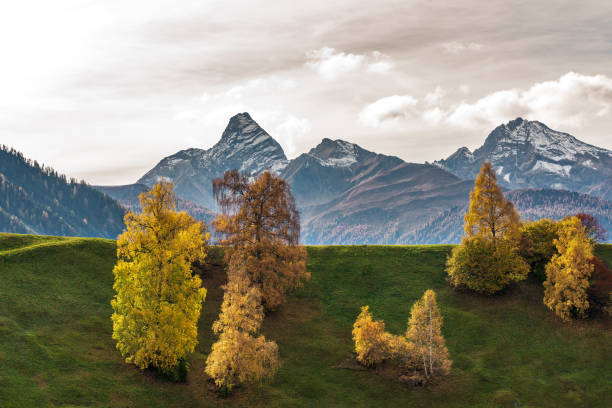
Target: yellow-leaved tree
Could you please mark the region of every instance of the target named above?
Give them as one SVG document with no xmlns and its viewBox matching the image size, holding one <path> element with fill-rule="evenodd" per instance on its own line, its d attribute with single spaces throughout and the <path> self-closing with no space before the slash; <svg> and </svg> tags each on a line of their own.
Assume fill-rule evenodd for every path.
<svg viewBox="0 0 612 408">
<path fill-rule="evenodd" d="M 213 344 L 211 352 L 206 361 L 206 373 L 213 378 L 220 391 L 224 394 L 229 393 L 235 385 L 256 382 L 274 375 L 280 364 L 277 344 L 272 341 L 267 341 L 263 335 L 257 335 L 264 317 L 260 289 L 251 285 L 245 271 L 235 264 L 230 264 L 230 269 L 236 268 L 226 286 L 220 315 L 217 321 L 213 324 L 213 330 L 220 338 Z"/>
<path fill-rule="evenodd" d="M 468 213 L 466 214 L 464 228 L 468 238 L 476 236 L 485 237 L 495 242 L 498 238 L 516 238 L 518 235 L 519 224 L 520 218 L 514 207 L 512 202 L 505 199 L 503 195 L 502 189 L 498 186 L 495 172 L 490 162 L 485 162 L 482 166 L 481 170 L 475 181 L 474 189 L 470 193 L 470 201 Z"/>
<path fill-rule="evenodd" d="M 225 247 L 227 263 L 238 262 L 244 265 L 243 269 L 252 284 L 260 289 L 265 309 L 276 309 L 284 300 L 286 291 L 299 286 L 311 276 L 306 270 L 306 253 L 304 247 L 299 245 L 300 229 L 299 215 L 289 186 L 285 181 L 266 171 L 253 179 L 234 170 L 225 173 L 223 177 L 213 181 L 213 191 L 222 212 L 214 221 L 215 229 L 222 238 L 221 244 Z"/>
<path fill-rule="evenodd" d="M 385 331 L 385 323 L 382 321 L 375 321 L 372 316 L 369 310 L 369 306 L 363 306 L 359 315 L 354 323 L 352 334 L 357 355 L 357 361 L 366 366 L 373 366 L 393 356 L 393 336 Z"/>
<path fill-rule="evenodd" d="M 425 378 L 429 378 L 437 374 L 445 374 L 449 372 L 452 363 L 449 357 L 444 338 L 441 332 L 442 322 L 442 318 L 437 305 L 435 292 L 430 289 L 425 292 L 422 298 L 413 305 L 406 335 L 409 342 L 413 345 L 414 349 L 422 363 Z"/>
<path fill-rule="evenodd" d="M 497 184 L 495 172 L 490 163 L 486 162 L 482 166 L 481 171 L 476 179 L 474 189 L 470 194 L 470 201 L 469 210 L 465 217 L 465 227 L 466 236 L 462 239 L 462 243 L 453 249 L 452 253 L 447 262 L 447 270 L 449 277 L 449 282 L 454 286 L 464 286 L 480 293 L 493 294 L 504 288 L 512 281 L 519 281 L 525 279 L 529 271 L 529 266 L 519 254 L 519 216 L 512 203 L 504 198 L 501 188 Z"/>
<path fill-rule="evenodd" d="M 202 286 L 200 278 L 192 273 L 191 266 L 193 262 L 203 260 L 206 254 L 205 248 L 209 235 L 204 224 L 196 221 L 186 213 L 175 211 L 175 197 L 172 184 L 161 182 L 153 187 L 151 191 L 141 194 L 142 215 L 129 212 L 125 217 L 126 229 L 118 238 L 118 261 L 113 271 L 115 295 L 111 302 L 112 307 L 113 337 L 118 348 L 127 361 L 143 369 L 151 366 L 156 368 L 162 373 L 181 380 L 186 374 L 185 356 L 194 350 L 197 343 L 197 325 L 206 291 Z"/>
<path fill-rule="evenodd" d="M 569 320 L 573 317 L 585 317 L 589 306 L 587 291 L 590 285 L 589 281 L 594 267 L 591 261 L 593 257 L 593 246 L 580 219 L 572 216 L 561 221 L 558 231 L 558 238 L 554 241 L 557 251 L 546 268 L 546 279 L 544 283 L 544 304 L 564 320 Z"/>
</svg>

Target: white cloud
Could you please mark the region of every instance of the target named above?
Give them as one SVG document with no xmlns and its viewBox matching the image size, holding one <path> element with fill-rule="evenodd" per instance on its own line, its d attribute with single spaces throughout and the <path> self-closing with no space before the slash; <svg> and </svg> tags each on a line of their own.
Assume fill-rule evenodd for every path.
<svg viewBox="0 0 612 408">
<path fill-rule="evenodd" d="M 355 70 L 361 66 L 366 56 L 340 52 L 336 52 L 335 48 L 325 47 L 320 49 L 307 52 L 306 56 L 308 61 L 307 61 L 306 65 L 315 71 L 324 78 L 328 80 L 332 80 L 344 73 Z"/>
<path fill-rule="evenodd" d="M 258 111 L 264 114 L 277 111 L 274 109 L 262 110 L 260 101 L 264 98 L 275 95 L 281 92 L 293 89 L 297 86 L 296 82 L 290 79 L 270 76 L 252 79 L 241 84 L 235 85 L 227 89 L 212 93 L 205 92 L 200 97 L 193 99 L 189 105 L 178 108 L 173 117 L 176 120 L 185 120 L 199 122 L 209 125 L 220 125 L 227 122 L 230 117 L 239 112 L 248 111 L 248 107 L 259 106 Z"/>
<path fill-rule="evenodd" d="M 297 152 L 299 140 L 310 133 L 312 126 L 308 119 L 299 117 L 291 113 L 286 112 L 285 107 L 267 103 L 269 97 L 295 88 L 298 84 L 293 80 L 271 76 L 252 79 L 243 83 L 211 93 L 205 93 L 198 97 L 193 99 L 189 105 L 178 108 L 174 116 L 174 120 L 191 122 L 200 127 L 212 130 L 212 137 L 208 143 L 215 143 L 231 117 L 240 112 L 249 112 L 254 119 L 273 137 L 281 144 L 289 158 Z"/>
<path fill-rule="evenodd" d="M 439 104 L 446 94 L 445 90 L 439 86 L 437 86 L 433 91 L 426 94 L 424 100 L 427 106 L 431 106 Z"/>
<path fill-rule="evenodd" d="M 554 128 L 562 128 L 577 129 L 583 127 L 593 120 L 604 117 L 612 113 L 612 79 L 604 75 L 595 75 L 591 76 L 570 72 L 555 80 L 536 83 L 525 89 L 519 88 L 495 91 L 473 102 L 462 101 L 457 103 L 452 102 L 453 92 L 450 96 L 446 90 L 438 86 L 418 100 L 410 95 L 394 95 L 380 99 L 364 107 L 359 116 L 361 123 L 371 127 L 378 127 L 387 123 L 396 123 L 403 119 L 409 119 L 414 122 L 420 120 L 425 124 L 448 127 L 457 127 L 465 129 L 489 129 L 520 116 L 532 120 L 539 120 Z M 461 85 L 459 92 L 464 93 L 469 92 L 469 88 L 465 89 Z"/>
<path fill-rule="evenodd" d="M 378 51 L 373 51 L 372 56 L 373 62 L 370 62 L 367 67 L 367 72 L 371 73 L 382 74 L 386 73 L 392 69 L 395 64 L 391 60 L 389 56 Z"/>
<path fill-rule="evenodd" d="M 472 103 L 463 102 L 448 111 L 447 118 L 449 123 L 465 127 L 475 127 L 495 125 L 520 116 L 535 120 L 539 120 L 552 126 L 578 128 L 590 119 L 604 116 L 612 112 L 612 79 L 604 75 L 596 75 L 592 76 L 569 72 L 556 80 L 537 83 L 525 90 L 517 89 L 502 90 L 490 94 Z"/>
<path fill-rule="evenodd" d="M 396 123 L 398 119 L 405 118 L 413 115 L 418 101 L 413 97 L 409 95 L 394 95 L 377 100 L 373 103 L 366 106 L 360 113 L 359 118 L 362 123 L 371 127 L 379 127 L 384 124 L 389 123 Z"/>
<path fill-rule="evenodd" d="M 373 51 L 371 55 L 361 54 L 354 54 L 341 52 L 329 47 L 324 47 L 317 50 L 313 50 L 306 53 L 307 61 L 305 65 L 315 71 L 323 78 L 329 80 L 333 80 L 348 72 L 355 71 L 365 66 L 366 73 L 383 74 L 389 72 L 395 65 L 389 56 L 378 51 Z"/>
<path fill-rule="evenodd" d="M 456 41 L 448 42 L 440 44 L 446 53 L 457 55 L 463 53 L 467 51 L 479 51 L 483 48 L 483 44 L 473 42 L 465 43 L 460 42 Z"/>
<path fill-rule="evenodd" d="M 244 84 L 235 86 L 226 91 L 223 96 L 225 96 L 234 99 L 242 99 L 246 94 L 256 92 L 286 91 L 295 88 L 296 85 L 295 81 L 288 79 L 283 79 L 272 76 L 273 77 L 262 78 L 258 78 L 250 80 Z"/>
<path fill-rule="evenodd" d="M 309 120 L 304 118 L 299 118 L 291 114 L 289 114 L 282 118 L 274 127 L 271 131 L 272 136 L 282 145 L 288 157 L 293 157 L 297 152 L 297 147 L 296 143 L 298 139 L 308 135 L 312 129 L 312 126 Z"/>
</svg>

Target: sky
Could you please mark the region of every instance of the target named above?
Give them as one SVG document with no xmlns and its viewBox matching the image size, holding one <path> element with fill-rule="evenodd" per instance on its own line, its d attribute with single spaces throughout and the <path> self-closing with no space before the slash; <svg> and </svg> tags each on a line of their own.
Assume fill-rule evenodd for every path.
<svg viewBox="0 0 612 408">
<path fill-rule="evenodd" d="M 69 176 L 95 184 L 115 185 L 133 183 L 164 157 L 186 148 L 208 148 L 218 141 L 231 115 L 246 111 L 281 144 L 290 159 L 308 151 L 325 138 L 348 140 L 374 152 L 394 155 L 411 162 L 426 162 L 447 157 L 460 147 L 478 148 L 493 128 L 517 117 L 541 121 L 556 130 L 568 132 L 588 143 L 612 150 L 612 1 L 423 0 L 379 1 L 312 0 L 308 1 L 67 0 L 19 0 L 0 4 L 0 142 Z"/>
</svg>

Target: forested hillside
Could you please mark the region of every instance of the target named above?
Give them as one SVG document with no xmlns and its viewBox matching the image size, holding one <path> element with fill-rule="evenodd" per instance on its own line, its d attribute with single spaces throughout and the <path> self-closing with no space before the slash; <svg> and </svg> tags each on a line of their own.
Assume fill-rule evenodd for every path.
<svg viewBox="0 0 612 408">
<path fill-rule="evenodd" d="M 0 230 L 6 232 L 74 236 L 83 236 L 115 238 L 124 228 L 123 218 L 125 210 L 112 198 L 96 190 L 85 183 L 72 179 L 68 180 L 65 175 L 61 175 L 51 168 L 41 165 L 37 162 L 27 159 L 19 151 L 3 146 L 0 150 Z"/>
</svg>

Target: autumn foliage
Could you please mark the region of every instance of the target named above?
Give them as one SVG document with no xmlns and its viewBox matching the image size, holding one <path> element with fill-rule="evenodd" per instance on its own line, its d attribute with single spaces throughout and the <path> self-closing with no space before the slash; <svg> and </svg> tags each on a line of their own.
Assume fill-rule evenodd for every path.
<svg viewBox="0 0 612 408">
<path fill-rule="evenodd" d="M 221 312 L 212 329 L 219 337 L 206 361 L 206 373 L 212 377 L 220 391 L 228 393 L 235 385 L 256 382 L 273 376 L 280 364 L 276 342 L 266 340 L 259 332 L 264 316 L 264 309 L 274 309 L 284 301 L 286 291 L 299 286 L 310 277 L 305 268 L 306 250 L 299 245 L 300 226 L 298 213 L 288 184 L 267 171 L 253 179 L 234 170 L 225 173 L 223 178 L 213 180 L 213 191 L 222 212 L 214 221 L 215 228 L 222 237 L 221 243 L 224 247 L 228 266 L 228 284 L 224 287 L 225 291 Z"/>
<path fill-rule="evenodd" d="M 359 315 L 354 323 L 352 333 L 357 355 L 357 361 L 366 366 L 372 366 L 392 357 L 392 335 L 385 331 L 385 323 L 382 321 L 375 321 L 372 316 L 369 310 L 369 306 L 363 306 Z"/>
<path fill-rule="evenodd" d="M 422 298 L 413 305 L 406 335 L 407 340 L 413 345 L 416 353 L 423 365 L 423 369 L 425 378 L 429 378 L 437 374 L 447 374 L 450 370 L 451 363 L 448 351 L 446 347 L 444 338 L 441 332 L 442 322 L 442 318 L 437 305 L 435 292 L 427 289 Z"/>
<path fill-rule="evenodd" d="M 468 213 L 466 214 L 464 228 L 468 238 L 475 237 L 484 237 L 495 242 L 497 239 L 514 237 L 518 236 L 519 216 L 512 203 L 504 198 L 501 188 L 497 184 L 496 174 L 490 162 L 484 162 L 480 173 L 476 178 L 474 190 L 470 191 L 470 201 Z"/>
<path fill-rule="evenodd" d="M 544 304 L 564 320 L 569 320 L 574 317 L 585 317 L 589 306 L 587 292 L 594 267 L 591 261 L 593 257 L 593 246 L 580 219 L 576 217 L 564 219 L 561 223 L 558 234 L 558 238 L 554 241 L 558 253 L 554 255 L 546 268 L 547 279 L 544 283 Z"/>
<path fill-rule="evenodd" d="M 476 180 L 474 189 L 470 194 L 470 202 L 469 211 L 465 217 L 465 235 L 460 245 L 454 248 L 447 262 L 448 281 L 454 286 L 468 288 L 481 293 L 492 294 L 501 290 L 511 282 L 525 279 L 529 271 L 529 267 L 519 254 L 519 216 L 510 201 L 505 200 L 501 188 L 497 185 L 496 176 L 491 164 L 487 162 L 483 164 L 481 171 Z"/>
<path fill-rule="evenodd" d="M 213 378 L 218 388 L 224 393 L 230 392 L 235 385 L 253 383 L 273 376 L 280 364 L 277 344 L 272 341 L 267 341 L 263 335 L 258 334 L 264 317 L 260 291 L 257 287 L 251 286 L 243 270 L 235 270 L 228 284 L 224 287 L 225 291 L 220 315 L 213 325 L 213 331 L 220 336 L 218 341 L 213 344 L 212 350 L 206 361 L 206 373 Z M 230 268 L 240 267 L 233 264 Z"/>
<path fill-rule="evenodd" d="M 585 229 L 586 234 L 590 238 L 595 242 L 601 242 L 605 241 L 607 235 L 607 231 L 600 224 L 597 218 L 590 214 L 583 213 L 579 213 L 575 215 L 581 222 Z"/>
<path fill-rule="evenodd" d="M 593 270 L 591 275 L 590 284 L 587 293 L 589 303 L 592 309 L 607 311 L 612 307 L 612 270 L 606 266 L 600 258 L 594 256 L 590 261 L 593 265 Z"/>
<path fill-rule="evenodd" d="M 269 172 L 265 172 L 251 181 L 249 177 L 234 170 L 226 172 L 222 178 L 213 180 L 213 191 L 222 212 L 214 222 L 215 229 L 223 238 L 221 243 L 226 249 L 226 257 L 229 263 L 241 263 L 248 279 L 261 291 L 263 302 L 266 309 L 275 309 L 284 301 L 286 291 L 300 286 L 309 276 L 305 266 L 306 254 L 305 249 L 299 245 L 300 227 L 299 215 L 289 185 L 282 179 L 274 176 Z"/>
<path fill-rule="evenodd" d="M 421 384 L 430 379 L 435 375 L 447 374 L 452 363 L 441 332 L 442 318 L 436 302 L 435 291 L 427 290 L 422 298 L 413 305 L 405 336 L 397 336 L 385 331 L 385 322 L 373 320 L 368 306 L 363 306 L 353 326 L 353 337 L 357 361 L 363 365 L 369 367 L 379 364 L 386 360 L 393 360 L 399 364 L 400 368 L 404 374 L 400 378 L 410 378 Z"/>
<path fill-rule="evenodd" d="M 115 279 L 113 288 L 117 292 L 111 302 L 112 307 L 113 337 L 118 348 L 127 361 L 143 369 L 150 366 L 158 368 L 162 373 L 171 373 L 197 345 L 197 324 L 206 292 L 199 277 L 192 274 L 191 265 L 195 260 L 203 260 L 206 254 L 205 245 L 208 238 L 205 226 L 184 213 L 175 211 L 175 199 L 172 184 L 159 182 L 151 191 L 141 194 L 142 214 L 128 213 L 125 217 L 126 229 L 118 238 L 118 261 L 113 271 Z"/>
</svg>

